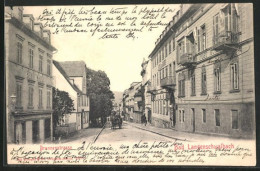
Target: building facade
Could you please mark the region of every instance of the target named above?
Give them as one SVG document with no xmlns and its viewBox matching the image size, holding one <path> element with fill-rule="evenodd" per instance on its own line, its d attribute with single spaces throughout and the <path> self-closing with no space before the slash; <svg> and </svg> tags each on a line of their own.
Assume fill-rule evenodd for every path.
<svg viewBox="0 0 260 171">
<path fill-rule="evenodd" d="M 126 90 L 125 91 L 123 96 L 124 104 L 125 102 L 124 108 L 126 109 L 123 109 L 125 114 L 125 120 L 138 123 L 141 123 L 141 117 L 143 113 L 142 102 L 141 83 L 142 82 L 133 82 L 130 86 L 130 88 Z"/>
<path fill-rule="evenodd" d="M 6 92 L 6 114 L 7 136 L 7 142 L 20 144 L 23 143 L 29 144 L 34 143 L 43 143 L 52 140 L 52 89 L 53 85 L 52 68 L 52 62 L 53 54 L 56 50 L 51 44 L 50 30 L 43 30 L 42 24 L 34 21 L 34 17 L 29 14 L 23 14 L 23 7 L 5 7 L 5 50 Z"/>
<path fill-rule="evenodd" d="M 141 74 L 142 78 L 143 95 L 142 99 L 143 103 L 143 110 L 145 115 L 148 122 L 149 123 L 153 122 L 152 121 L 151 103 L 151 95 L 152 94 L 148 93 L 148 87 L 151 86 L 151 61 L 150 59 L 146 60 L 144 59 L 141 66 L 142 66 Z"/>
<path fill-rule="evenodd" d="M 63 62 L 59 61 L 53 61 L 54 68 L 53 70 L 53 74 L 55 81 L 55 87 L 58 89 L 69 93 L 69 95 L 73 101 L 74 105 L 74 110 L 69 113 L 65 113 L 63 118 L 60 118 L 60 122 L 56 128 L 57 134 L 65 134 L 67 135 L 78 130 L 90 127 L 89 126 L 89 98 L 87 94 L 86 70 L 86 64 L 82 61 L 69 61 Z"/>
<path fill-rule="evenodd" d="M 200 133 L 215 134 L 236 137 L 252 137 L 255 133 L 255 117 L 254 104 L 255 100 L 254 89 L 254 55 L 253 30 L 251 26 L 253 21 L 252 4 L 237 4 L 228 3 L 224 4 L 186 4 L 182 6 L 159 39 L 158 44 L 169 40 L 173 41 L 175 51 L 170 63 L 173 61 L 174 74 L 175 85 L 173 89 L 174 99 L 172 105 L 173 113 L 170 119 L 172 125 L 176 130 Z M 155 51 L 151 56 L 153 64 L 152 75 L 152 83 L 156 90 L 154 110 L 157 113 L 163 110 L 164 106 L 156 102 L 160 86 L 163 82 L 162 78 L 171 74 L 169 68 L 158 74 L 159 70 L 163 64 L 167 65 L 167 46 L 164 46 L 165 54 L 160 61 L 160 54 L 158 61 Z M 168 54 L 170 46 L 168 42 Z"/>
</svg>

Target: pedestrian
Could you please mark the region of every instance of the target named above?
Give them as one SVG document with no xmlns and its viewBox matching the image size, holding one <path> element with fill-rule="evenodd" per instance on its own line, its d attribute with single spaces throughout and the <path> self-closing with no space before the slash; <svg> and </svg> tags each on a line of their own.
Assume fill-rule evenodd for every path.
<svg viewBox="0 0 260 171">
<path fill-rule="evenodd" d="M 146 127 L 147 121 L 145 114 L 144 116 L 143 114 L 144 118 L 144 123 Z"/>
</svg>

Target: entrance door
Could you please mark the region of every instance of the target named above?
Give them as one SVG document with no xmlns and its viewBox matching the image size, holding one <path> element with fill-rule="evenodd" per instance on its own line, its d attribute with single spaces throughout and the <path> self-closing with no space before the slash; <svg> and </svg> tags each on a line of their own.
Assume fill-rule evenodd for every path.
<svg viewBox="0 0 260 171">
<path fill-rule="evenodd" d="M 176 118 L 175 109 L 171 108 L 170 111 L 171 109 L 172 119 L 172 127 L 175 127 L 176 122 Z"/>
<path fill-rule="evenodd" d="M 32 122 L 32 129 L 33 139 L 33 143 L 38 143 L 39 141 L 39 120 L 36 120 Z"/>
<path fill-rule="evenodd" d="M 192 128 L 193 130 L 191 131 L 195 132 L 195 109 L 193 108 L 191 108 L 192 120 Z"/>
<path fill-rule="evenodd" d="M 22 143 L 25 144 L 26 142 L 26 126 L 25 122 L 22 122 Z"/>
<path fill-rule="evenodd" d="M 148 122 L 151 123 L 151 110 L 148 110 Z"/>
<path fill-rule="evenodd" d="M 46 139 L 50 138 L 51 134 L 50 135 L 51 131 L 51 123 L 50 119 L 45 119 L 44 125 L 46 126 L 44 126 L 45 132 L 44 130 L 45 135 L 45 139 Z"/>
</svg>

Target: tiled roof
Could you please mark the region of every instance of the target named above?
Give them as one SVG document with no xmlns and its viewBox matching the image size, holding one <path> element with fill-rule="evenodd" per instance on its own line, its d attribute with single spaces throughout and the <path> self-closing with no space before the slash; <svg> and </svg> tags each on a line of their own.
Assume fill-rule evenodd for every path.
<svg viewBox="0 0 260 171">
<path fill-rule="evenodd" d="M 84 72 L 86 72 L 85 69 L 85 62 L 81 61 L 67 61 L 63 62 L 59 62 L 59 63 L 69 77 L 83 77 Z"/>
<path fill-rule="evenodd" d="M 81 90 L 74 84 L 71 82 L 69 77 L 66 73 L 63 66 L 60 64 L 62 63 L 54 60 L 53 59 L 53 63 L 55 66 L 60 72 L 71 86 L 75 91 L 81 94 L 82 94 Z"/>
</svg>

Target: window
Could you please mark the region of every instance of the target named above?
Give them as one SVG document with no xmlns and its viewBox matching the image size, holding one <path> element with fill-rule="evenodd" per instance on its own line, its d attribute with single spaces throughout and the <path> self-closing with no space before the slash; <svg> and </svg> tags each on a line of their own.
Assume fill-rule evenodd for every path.
<svg viewBox="0 0 260 171">
<path fill-rule="evenodd" d="M 43 107 L 42 100 L 42 89 L 40 87 L 39 92 L 39 108 L 42 108 Z"/>
<path fill-rule="evenodd" d="M 161 71 L 161 78 L 162 80 L 165 76 L 164 67 Z"/>
<path fill-rule="evenodd" d="M 185 113 L 184 109 L 180 109 L 179 112 L 179 122 L 183 123 L 185 120 Z"/>
<path fill-rule="evenodd" d="M 162 53 L 161 57 L 160 62 L 164 59 L 164 47 L 162 47 L 161 52 Z"/>
<path fill-rule="evenodd" d="M 22 62 L 22 49 L 23 47 L 21 42 L 17 42 L 17 63 L 21 64 Z"/>
<path fill-rule="evenodd" d="M 182 113 L 180 109 L 179 111 L 179 122 L 183 121 L 182 120 Z"/>
<path fill-rule="evenodd" d="M 202 119 L 203 123 L 206 123 L 206 109 L 202 109 Z"/>
<path fill-rule="evenodd" d="M 28 101 L 28 105 L 29 107 L 33 107 L 33 100 L 34 88 L 30 86 L 29 87 L 29 92 L 28 97 L 29 97 Z"/>
<path fill-rule="evenodd" d="M 178 43 L 178 47 L 177 51 L 179 62 L 181 57 L 185 52 L 184 40 L 182 40 Z"/>
<path fill-rule="evenodd" d="M 39 72 L 43 73 L 42 72 L 42 68 L 43 62 L 43 56 L 41 54 L 39 57 Z"/>
<path fill-rule="evenodd" d="M 232 118 L 232 129 L 238 129 L 238 110 L 231 110 Z"/>
<path fill-rule="evenodd" d="M 195 40 L 192 32 L 191 34 L 189 34 L 186 38 L 186 52 L 193 55 L 195 51 L 194 48 Z"/>
<path fill-rule="evenodd" d="M 218 14 L 214 16 L 213 19 L 213 44 L 217 44 L 218 42 L 219 28 L 219 14 Z"/>
<path fill-rule="evenodd" d="M 237 90 L 239 89 L 238 74 L 238 64 L 236 63 L 234 63 L 230 65 L 231 67 L 231 87 L 233 90 Z"/>
<path fill-rule="evenodd" d="M 192 126 L 194 122 L 195 124 L 195 109 L 193 108 L 191 108 L 191 124 Z"/>
<path fill-rule="evenodd" d="M 220 92 L 221 88 L 220 77 L 220 68 L 216 68 L 214 71 L 214 78 L 215 86 L 214 84 L 215 92 Z"/>
<path fill-rule="evenodd" d="M 172 49 L 174 52 L 175 48 L 175 38 L 173 38 L 172 43 Z"/>
<path fill-rule="evenodd" d="M 20 83 L 16 83 L 16 107 L 21 107 L 22 105 L 22 84 Z"/>
<path fill-rule="evenodd" d="M 88 105 L 86 104 L 86 100 L 87 100 L 85 95 L 83 95 L 83 106 L 84 106 Z"/>
<path fill-rule="evenodd" d="M 185 112 L 186 111 L 182 110 L 182 122 L 186 121 L 185 120 Z"/>
<path fill-rule="evenodd" d="M 161 57 L 161 52 L 159 50 L 157 58 L 157 62 L 156 65 L 158 65 L 159 61 L 159 60 Z"/>
<path fill-rule="evenodd" d="M 195 71 L 193 70 L 191 74 L 191 95 L 194 96 L 196 95 L 196 88 L 195 85 L 196 87 L 195 78 Z"/>
<path fill-rule="evenodd" d="M 33 64 L 34 60 L 33 62 L 34 55 L 34 53 L 33 49 L 29 48 L 29 67 L 32 68 L 33 68 Z"/>
<path fill-rule="evenodd" d="M 215 122 L 216 126 L 220 126 L 220 110 L 218 109 L 213 110 L 215 111 Z"/>
<path fill-rule="evenodd" d="M 51 108 L 51 91 L 49 89 L 47 92 L 47 108 Z"/>
<path fill-rule="evenodd" d="M 219 12 L 219 14 L 215 15 L 213 19 L 213 42 L 214 44 L 225 41 L 228 39 L 231 39 L 231 41 L 236 41 L 238 37 L 236 34 L 232 34 L 235 33 L 237 33 L 238 29 L 238 19 L 237 12 L 234 6 L 234 4 L 227 4 L 229 5 L 225 5 Z"/>
<path fill-rule="evenodd" d="M 47 75 L 51 76 L 49 75 L 51 75 L 51 61 L 49 59 L 47 62 Z"/>
<path fill-rule="evenodd" d="M 172 76 L 172 66 L 173 65 L 169 64 L 169 76 Z"/>
<path fill-rule="evenodd" d="M 202 27 L 201 25 L 201 40 L 200 38 L 201 42 L 201 51 L 205 50 L 206 48 L 206 29 L 204 24 Z"/>
<path fill-rule="evenodd" d="M 160 114 L 162 114 L 163 110 L 162 100 L 160 98 Z"/>
<path fill-rule="evenodd" d="M 167 45 L 166 43 L 165 48 L 165 58 L 166 58 L 168 54 Z"/>
<path fill-rule="evenodd" d="M 207 84 L 206 71 L 205 66 L 202 67 L 201 82 L 201 95 L 206 95 L 207 93 Z"/>
<path fill-rule="evenodd" d="M 157 73 L 157 86 L 159 85 L 160 79 L 160 75 L 158 71 Z"/>
<path fill-rule="evenodd" d="M 171 46 L 172 44 L 170 39 L 169 44 L 169 55 L 171 52 Z"/>
<path fill-rule="evenodd" d="M 184 97 L 185 95 L 185 79 L 183 75 L 184 74 L 179 74 L 178 88 L 179 90 L 179 97 Z"/>
</svg>

